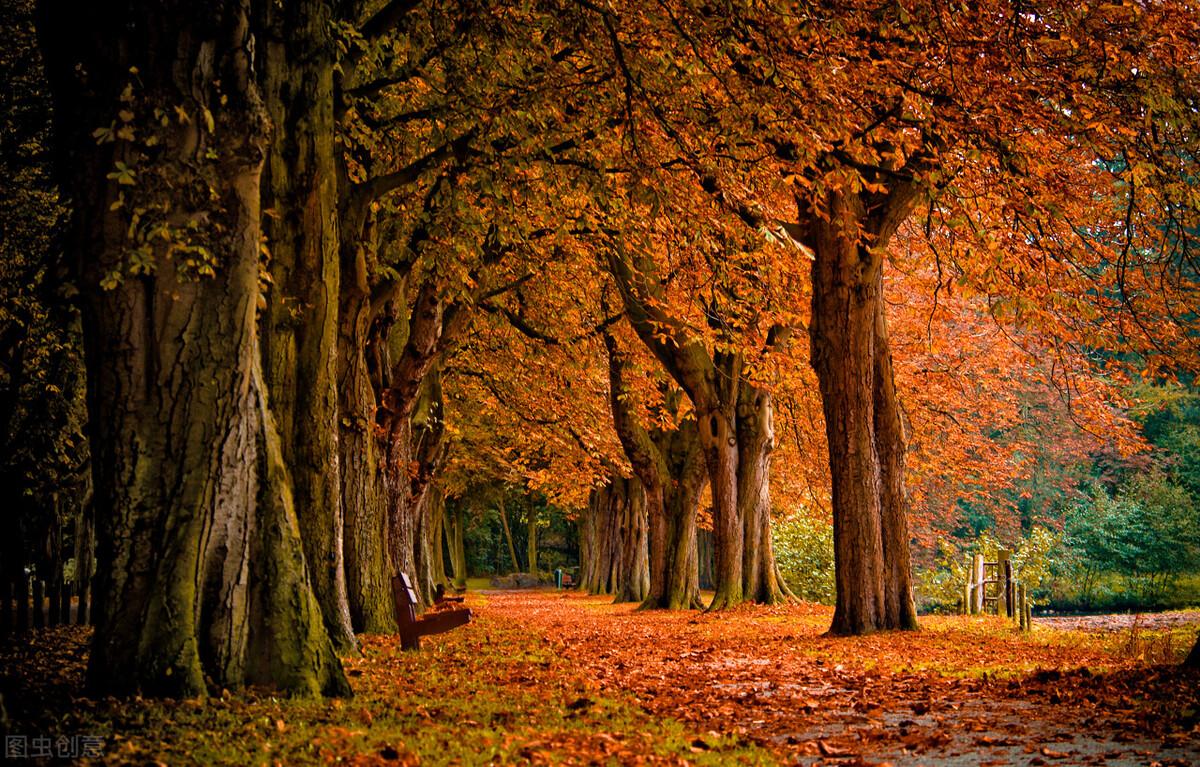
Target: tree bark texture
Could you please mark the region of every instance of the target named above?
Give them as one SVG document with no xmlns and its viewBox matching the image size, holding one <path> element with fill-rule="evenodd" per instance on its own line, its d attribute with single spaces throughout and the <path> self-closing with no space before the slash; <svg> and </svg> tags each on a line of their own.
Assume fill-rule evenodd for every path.
<svg viewBox="0 0 1200 767">
<path fill-rule="evenodd" d="M 372 324 L 371 292 L 367 265 L 375 238 L 374 227 L 361 218 L 343 216 L 338 336 L 339 446 L 342 506 L 344 514 L 344 557 L 352 625 L 357 632 L 390 633 L 396 630 L 390 587 L 391 570 L 387 552 L 387 494 L 384 483 L 383 452 L 375 427 L 377 397 L 366 355 Z"/>
<path fill-rule="evenodd" d="M 882 296 L 883 248 L 894 227 L 871 211 L 860 195 L 829 194 L 828 217 L 812 216 L 808 222 L 809 243 L 814 253 L 811 337 L 812 363 L 818 377 L 826 422 L 833 492 L 837 600 L 831 632 L 837 634 L 862 634 L 881 629 L 915 628 L 909 571 L 909 547 L 903 485 L 904 444 L 892 375 Z"/>
<path fill-rule="evenodd" d="M 581 588 L 592 594 L 618 594 L 625 578 L 631 573 L 640 579 L 643 565 L 649 566 L 644 557 L 640 562 L 628 563 L 624 561 L 625 544 L 622 535 L 622 522 L 630 518 L 629 506 L 644 505 L 644 490 L 639 480 L 614 474 L 606 485 L 593 491 L 581 527 Z"/>
<path fill-rule="evenodd" d="M 84 309 L 98 550 L 97 617 L 89 668 L 89 684 L 96 692 L 186 696 L 253 683 L 297 694 L 348 693 L 349 689 L 313 593 L 288 477 L 262 374 L 256 307 L 259 298 L 260 179 L 267 146 L 268 122 L 257 86 L 248 2 L 140 3 L 115 9 L 82 3 L 43 5 L 42 34 L 54 95 L 64 180 L 74 199 L 73 235 Z M 94 129 L 120 123 L 132 125 L 133 135 L 97 142 Z"/>
<path fill-rule="evenodd" d="M 772 393 L 744 381 L 739 390 L 737 413 L 738 447 L 738 498 L 739 516 L 743 525 L 743 592 L 748 599 L 763 604 L 774 604 L 792 596 L 785 584 L 774 557 L 771 529 L 770 468 L 775 443 Z"/>
<path fill-rule="evenodd" d="M 333 75 L 335 56 L 329 5 L 323 0 L 303 0 L 285 5 L 263 4 L 260 8 L 263 95 L 273 129 L 263 182 L 264 231 L 272 280 L 263 319 L 264 374 L 279 427 L 284 458 L 292 473 L 296 507 L 314 586 L 332 639 L 341 651 L 355 648 L 345 577 L 338 431 L 337 358 L 339 274 L 336 169 L 334 158 Z"/>
</svg>

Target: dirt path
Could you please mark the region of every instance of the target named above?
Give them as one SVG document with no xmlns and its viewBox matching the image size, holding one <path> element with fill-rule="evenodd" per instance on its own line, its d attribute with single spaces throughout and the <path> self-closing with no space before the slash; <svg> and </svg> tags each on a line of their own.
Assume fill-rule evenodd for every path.
<svg viewBox="0 0 1200 767">
<path fill-rule="evenodd" d="M 1158 630 L 1193 625 L 1200 626 L 1200 611 L 1191 610 L 1154 613 L 1143 613 L 1067 616 L 1048 616 L 1033 618 L 1036 624 L 1062 630 L 1099 631 L 1105 632 L 1128 631 L 1132 629 L 1149 630 Z"/>
<path fill-rule="evenodd" d="M 1119 658 L 1083 636 L 1046 629 L 1022 636 L 998 619 L 928 618 L 918 634 L 893 634 L 859 638 L 823 637 L 830 612 L 818 607 L 749 608 L 716 615 L 647 613 L 576 594 L 527 593 L 491 595 L 486 609 L 540 630 L 570 659 L 588 670 L 603 690 L 619 689 L 635 696 L 647 712 L 683 720 L 701 733 L 734 734 L 773 749 L 788 764 L 996 765 L 1085 764 L 1200 764 L 1199 680 L 1170 667 L 1149 667 Z M 695 748 L 707 747 L 702 735 Z"/>
</svg>

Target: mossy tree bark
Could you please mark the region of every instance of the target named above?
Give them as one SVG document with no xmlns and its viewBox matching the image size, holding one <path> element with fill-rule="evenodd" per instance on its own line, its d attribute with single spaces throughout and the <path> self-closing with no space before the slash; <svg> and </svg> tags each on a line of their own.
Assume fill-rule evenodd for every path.
<svg viewBox="0 0 1200 767">
<path fill-rule="evenodd" d="M 341 651 L 355 648 L 346 586 L 343 546 L 344 525 L 340 477 L 336 346 L 340 273 L 338 247 L 333 88 L 335 53 L 329 4 L 323 0 L 302 0 L 284 5 L 264 4 L 257 9 L 260 15 L 263 96 L 273 128 L 263 184 L 264 232 L 272 279 L 263 320 L 264 375 L 278 424 L 284 458 L 292 473 L 295 503 L 315 589 L 332 639 Z"/>
<path fill-rule="evenodd" d="M 291 488 L 263 379 L 256 310 L 260 298 L 260 181 L 269 127 L 256 80 L 249 2 L 229 0 L 204 5 L 180 2 L 134 3 L 118 8 L 82 3 L 42 5 L 41 33 L 56 104 L 56 125 L 65 186 L 74 200 L 73 247 L 79 258 L 78 280 L 84 306 L 98 550 L 97 617 L 89 668 L 90 687 L 97 692 L 188 696 L 252 683 L 298 694 L 350 692 L 310 584 Z M 93 130 L 114 127 L 110 141 Z"/>
</svg>

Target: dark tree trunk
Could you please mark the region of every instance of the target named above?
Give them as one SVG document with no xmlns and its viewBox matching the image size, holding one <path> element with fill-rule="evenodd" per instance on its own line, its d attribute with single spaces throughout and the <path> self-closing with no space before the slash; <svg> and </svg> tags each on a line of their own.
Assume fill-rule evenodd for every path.
<svg viewBox="0 0 1200 767">
<path fill-rule="evenodd" d="M 1197 640 L 1189 654 L 1186 658 L 1183 665 L 1186 667 L 1195 669 L 1200 667 L 1200 636 L 1198 635 Z"/>
<path fill-rule="evenodd" d="M 339 650 L 355 648 L 345 578 L 338 428 L 337 355 L 339 269 L 333 103 L 334 46 L 329 6 L 324 0 L 303 0 L 285 5 L 262 4 L 260 26 L 266 31 L 261 41 L 263 97 L 274 129 L 263 182 L 264 232 L 271 257 L 272 282 L 263 319 L 264 375 L 279 428 L 284 460 L 292 472 L 296 508 L 314 586 L 330 634 Z"/>
<path fill-rule="evenodd" d="M 882 629 L 915 627 L 909 584 L 908 540 L 903 499 L 903 443 L 883 319 L 882 248 L 894 225 L 870 216 L 861 197 L 831 193 L 827 218 L 815 216 L 808 221 L 810 244 L 815 254 L 812 271 L 811 357 L 819 382 L 825 416 L 833 491 L 837 599 L 831 633 L 860 634 Z M 862 243 L 862 236 L 876 237 L 873 248 Z"/>
<path fill-rule="evenodd" d="M 141 3 L 114 8 L 81 3 L 45 5 L 41 28 L 55 97 L 62 165 L 75 205 L 74 233 L 84 307 L 98 556 L 97 620 L 89 666 L 89 683 L 96 692 L 197 696 L 209 688 L 259 684 L 301 695 L 350 691 L 312 591 L 291 490 L 263 380 L 256 316 L 259 295 L 260 183 L 268 126 L 255 80 L 248 2 L 207 3 Z M 133 127 L 133 133 L 98 142 L 91 131 L 117 122 Z M 159 122 L 153 111 L 174 115 L 178 106 L 190 116 Z M 167 236 L 147 234 L 157 224 Z"/>
</svg>

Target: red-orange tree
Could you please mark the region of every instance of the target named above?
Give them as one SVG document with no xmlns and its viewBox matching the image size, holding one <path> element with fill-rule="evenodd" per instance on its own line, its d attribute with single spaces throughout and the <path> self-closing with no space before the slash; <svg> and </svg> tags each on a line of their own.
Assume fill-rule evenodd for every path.
<svg viewBox="0 0 1200 767">
<path fill-rule="evenodd" d="M 1189 4 L 980 3 L 951 8 L 939 4 L 865 1 L 794 6 L 668 3 L 595 10 L 597 34 L 606 34 L 622 74 L 629 111 L 627 127 L 672 148 L 681 169 L 751 226 L 772 230 L 777 224 L 812 257 L 811 357 L 821 390 L 832 477 L 838 592 L 833 632 L 848 633 L 915 626 L 910 580 L 904 430 L 896 395 L 883 298 L 884 261 L 895 234 L 920 208 L 930 228 L 953 237 L 963 280 L 1000 282 L 1028 310 L 1023 320 L 1045 330 L 1053 323 L 1077 345 L 1136 347 L 1148 353 L 1191 354 L 1195 346 L 1183 307 L 1196 304 L 1191 234 L 1195 223 L 1196 68 L 1197 16 Z"/>
</svg>

